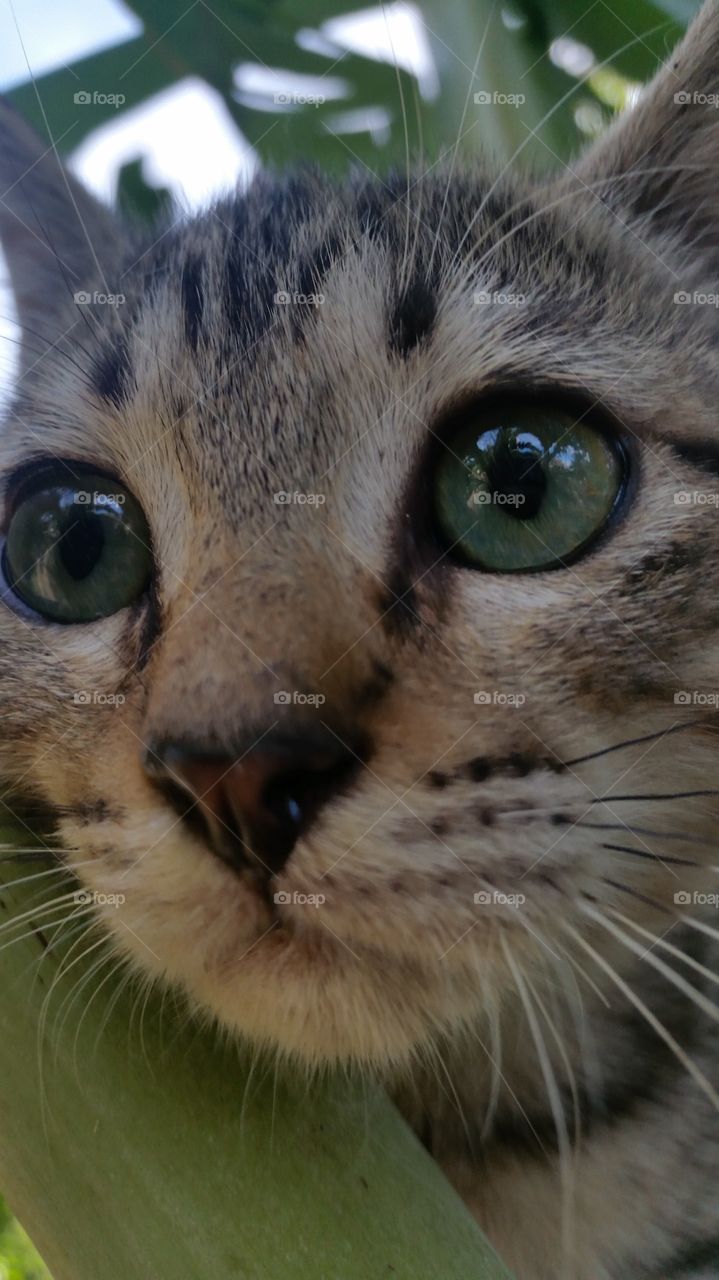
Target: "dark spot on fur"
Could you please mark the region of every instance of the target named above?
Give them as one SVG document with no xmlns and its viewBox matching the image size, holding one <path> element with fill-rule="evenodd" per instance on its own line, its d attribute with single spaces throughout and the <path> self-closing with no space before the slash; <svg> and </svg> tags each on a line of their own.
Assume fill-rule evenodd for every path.
<svg viewBox="0 0 719 1280">
<path fill-rule="evenodd" d="M 367 186 L 357 193 L 355 200 L 355 210 L 362 236 L 371 241 L 376 241 L 384 231 L 384 219 L 389 207 L 387 197 L 381 188 Z"/>
<path fill-rule="evenodd" d="M 447 834 L 449 830 L 449 822 L 446 817 L 440 816 L 430 821 L 430 829 L 434 835 L 441 837 Z"/>
<path fill-rule="evenodd" d="M 276 318 L 275 294 L 278 288 L 273 268 L 257 261 L 248 250 L 245 238 L 249 235 L 246 202 L 242 201 L 235 207 L 232 225 L 229 230 L 224 276 L 225 308 L 229 327 L 246 350 L 254 346 L 262 337 Z"/>
<path fill-rule="evenodd" d="M 438 770 L 431 770 L 427 775 L 428 784 L 432 787 L 438 789 L 442 789 L 446 787 L 449 780 L 446 774 Z"/>
<path fill-rule="evenodd" d="M 305 295 L 320 292 L 325 281 L 326 276 L 334 264 L 343 258 L 344 250 L 344 244 L 337 235 L 326 235 L 317 249 L 312 252 L 304 254 L 300 260 L 296 280 L 298 293 Z"/>
<path fill-rule="evenodd" d="M 381 592 L 378 601 L 382 614 L 382 625 L 386 632 L 392 634 L 414 632 L 421 623 L 417 611 L 417 602 L 416 593 L 411 579 L 395 569 L 390 575 L 385 591 Z"/>
<path fill-rule="evenodd" d="M 507 758 L 506 764 L 509 770 L 517 776 L 524 777 L 531 773 L 537 767 L 538 761 L 530 756 L 522 753 L 512 753 Z"/>
<path fill-rule="evenodd" d="M 539 871 L 535 873 L 535 878 L 540 880 L 556 892 L 560 892 L 559 887 L 554 879 L 545 871 Z"/>
<path fill-rule="evenodd" d="M 95 358 L 92 365 L 91 374 L 94 387 L 101 398 L 121 409 L 127 399 L 130 385 L 131 371 L 128 348 L 124 338 L 118 336 L 114 345 L 106 344 Z"/>
<path fill-rule="evenodd" d="M 395 678 L 394 673 L 389 666 L 380 660 L 374 658 L 373 663 L 373 667 L 377 680 L 382 682 L 386 687 L 393 683 Z"/>
<path fill-rule="evenodd" d="M 469 761 L 466 767 L 467 773 L 471 780 L 477 782 L 482 782 L 488 779 L 491 775 L 493 771 L 493 766 L 487 758 L 483 757 L 476 757 Z"/>
<path fill-rule="evenodd" d="M 500 767 L 504 767 L 510 773 L 520 777 L 525 777 L 534 772 L 541 769 L 547 769 L 554 773 L 563 773 L 566 767 L 557 757 L 552 756 L 542 757 L 533 755 L 529 753 L 516 752 L 508 755 L 505 761 L 500 763 Z"/>
<path fill-rule="evenodd" d="M 314 319 L 318 319 L 320 303 L 316 300 L 322 293 L 327 275 L 334 263 L 341 260 L 345 252 L 343 242 L 335 235 L 327 235 L 317 249 L 313 252 L 304 254 L 300 259 L 295 280 L 296 298 L 291 304 L 290 317 L 294 337 L 297 339 L 304 335 L 306 325 Z"/>
<path fill-rule="evenodd" d="M 488 808 L 484 808 L 479 811 L 478 817 L 483 826 L 492 827 L 495 823 L 495 815 L 494 811 Z"/>
<path fill-rule="evenodd" d="M 425 278 L 418 274 L 404 289 L 396 301 L 389 319 L 389 349 L 406 358 L 411 351 L 430 335 L 435 322 L 437 311 L 437 303 L 435 293 Z"/>
<path fill-rule="evenodd" d="M 688 441 L 672 441 L 672 447 L 678 455 L 686 461 L 706 471 L 715 476 L 719 476 L 719 448 L 715 441 L 692 442 Z"/>
<path fill-rule="evenodd" d="M 569 825 L 570 819 L 566 814 L 559 812 L 551 814 L 550 821 L 552 825 Z"/>
<path fill-rule="evenodd" d="M 120 821 L 123 815 L 121 810 L 111 808 L 106 800 L 100 799 L 84 802 L 72 808 L 69 813 L 75 816 L 85 825 L 110 821 Z"/>
<path fill-rule="evenodd" d="M 187 340 L 193 350 L 197 350 L 204 309 L 204 292 L 202 280 L 202 262 L 195 256 L 189 254 L 183 265 L 181 279 L 181 296 Z"/>
<path fill-rule="evenodd" d="M 394 674 L 391 669 L 378 660 L 374 660 L 372 665 L 373 673 L 364 683 L 359 690 L 358 700 L 360 707 L 376 704 L 383 696 L 394 681 Z"/>
<path fill-rule="evenodd" d="M 557 757 L 557 756 L 551 755 L 546 757 L 543 763 L 548 767 L 550 771 L 556 774 L 561 774 L 565 772 L 567 768 L 566 763 Z"/>
<path fill-rule="evenodd" d="M 640 594 L 645 595 L 648 589 L 648 578 L 652 578 L 655 586 L 660 581 L 686 570 L 693 572 L 701 569 L 705 562 L 706 550 L 702 542 L 698 540 L 690 544 L 675 543 L 667 547 L 661 552 L 653 551 L 634 564 L 624 578 L 623 588 L 626 595 Z"/>
</svg>

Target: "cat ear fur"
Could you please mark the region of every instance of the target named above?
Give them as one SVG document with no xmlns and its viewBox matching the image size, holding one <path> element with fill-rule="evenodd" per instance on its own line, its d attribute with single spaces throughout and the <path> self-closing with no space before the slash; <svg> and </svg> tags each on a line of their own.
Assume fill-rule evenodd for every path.
<svg viewBox="0 0 719 1280">
<path fill-rule="evenodd" d="M 635 225 L 642 222 L 649 232 L 664 234 L 690 248 L 696 261 L 704 248 L 710 257 L 707 267 L 716 268 L 719 262 L 710 259 L 719 249 L 719 2 L 708 0 L 673 53 L 644 91 L 635 106 L 625 111 L 559 182 L 580 192 L 584 184 L 615 212 Z"/>
<path fill-rule="evenodd" d="M 101 205 L 65 169 L 51 140 L 42 139 L 4 98 L 0 97 L 0 243 L 5 253 L 20 324 L 48 336 L 50 342 L 57 336 L 54 314 L 72 306 L 74 293 L 105 285 L 105 273 L 117 256 L 121 235 L 119 224 L 109 209 Z"/>
</svg>

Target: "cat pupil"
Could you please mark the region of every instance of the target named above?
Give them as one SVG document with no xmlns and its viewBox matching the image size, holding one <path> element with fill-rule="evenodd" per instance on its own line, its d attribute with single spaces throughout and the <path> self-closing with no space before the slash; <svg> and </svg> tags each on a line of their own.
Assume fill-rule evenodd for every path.
<svg viewBox="0 0 719 1280">
<path fill-rule="evenodd" d="M 81 513 L 63 536 L 59 544 L 59 555 L 63 567 L 74 580 L 81 581 L 89 576 L 97 566 L 103 552 L 105 541 L 101 520 L 88 513 Z"/>
<path fill-rule="evenodd" d="M 541 464 L 543 450 L 539 441 L 527 433 L 523 433 L 510 440 L 499 439 L 487 464 L 487 475 L 490 493 L 510 497 L 520 496 L 521 502 L 509 503 L 502 509 L 507 514 L 523 521 L 537 517 L 540 510 L 547 486 L 547 479 Z"/>
</svg>

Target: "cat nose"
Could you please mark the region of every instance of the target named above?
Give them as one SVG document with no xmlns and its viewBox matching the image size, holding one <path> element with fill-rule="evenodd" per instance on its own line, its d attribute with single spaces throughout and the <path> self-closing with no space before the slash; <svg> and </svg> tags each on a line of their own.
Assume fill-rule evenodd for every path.
<svg viewBox="0 0 719 1280">
<path fill-rule="evenodd" d="M 216 853 L 235 868 L 265 880 L 282 870 L 298 838 L 306 832 L 322 807 L 349 784 L 363 761 L 363 745 L 355 741 L 351 746 L 328 732 L 326 736 L 314 733 L 276 736 L 267 735 L 239 757 L 215 752 L 191 743 L 169 741 L 147 749 L 143 763 L 148 778 L 164 792 L 193 831 L 200 831 Z"/>
</svg>

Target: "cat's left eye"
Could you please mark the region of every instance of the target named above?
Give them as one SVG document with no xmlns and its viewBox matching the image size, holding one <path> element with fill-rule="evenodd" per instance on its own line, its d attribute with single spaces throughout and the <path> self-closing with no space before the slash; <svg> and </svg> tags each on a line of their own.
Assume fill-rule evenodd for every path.
<svg viewBox="0 0 719 1280">
<path fill-rule="evenodd" d="M 149 529 L 142 509 L 131 493 L 116 481 L 98 473 L 82 471 L 75 482 L 45 469 L 33 480 L 25 481 L 12 505 L 3 554 L 3 573 L 12 592 L 35 612 L 57 623 L 78 623 L 89 622 L 116 613 L 136 600 L 146 590 L 152 570 Z"/>
<path fill-rule="evenodd" d="M 560 568 L 584 553 L 597 538 L 619 506 L 627 481 L 627 453 L 619 438 L 584 415 L 576 416 L 563 407 L 519 401 L 476 406 L 450 433 L 434 474 L 434 505 L 437 525 L 453 556 L 471 567 L 502 573 L 532 572 Z"/>
</svg>

